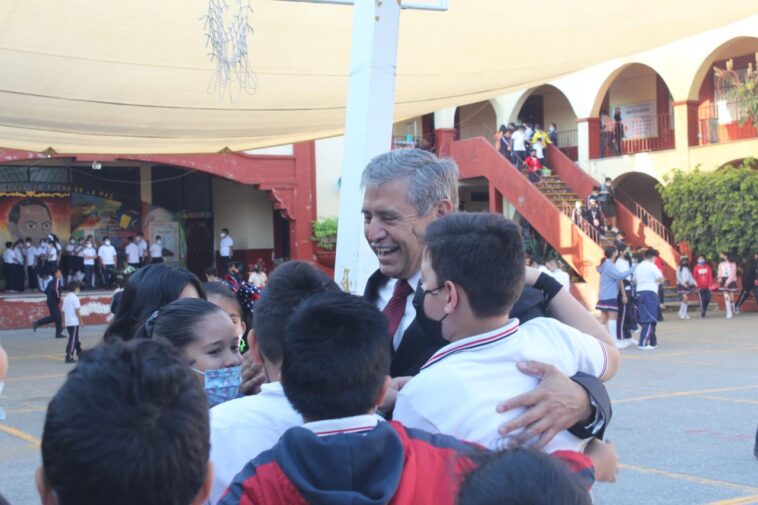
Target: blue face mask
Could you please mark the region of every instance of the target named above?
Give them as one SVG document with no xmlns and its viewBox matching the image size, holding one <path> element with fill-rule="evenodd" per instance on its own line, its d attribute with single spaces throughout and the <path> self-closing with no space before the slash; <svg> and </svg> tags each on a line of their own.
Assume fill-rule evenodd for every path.
<svg viewBox="0 0 758 505">
<path fill-rule="evenodd" d="M 698 259 L 697 262 L 700 265 L 704 265 L 706 263 L 704 259 Z"/>
<path fill-rule="evenodd" d="M 221 403 L 240 397 L 239 389 L 242 382 L 241 371 L 241 366 L 232 367 L 213 370 L 207 370 L 204 372 L 193 369 L 204 376 L 204 388 L 208 401 L 209 409 Z"/>
</svg>

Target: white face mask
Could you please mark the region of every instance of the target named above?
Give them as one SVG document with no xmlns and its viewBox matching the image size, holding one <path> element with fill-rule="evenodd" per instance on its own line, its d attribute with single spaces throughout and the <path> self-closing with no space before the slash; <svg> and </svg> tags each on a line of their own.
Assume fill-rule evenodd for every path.
<svg viewBox="0 0 758 505">
<path fill-rule="evenodd" d="M 26 247 L 31 247 L 32 245 L 32 243 L 30 242 L 26 242 Z"/>
<path fill-rule="evenodd" d="M 86 245 L 88 247 L 92 247 L 92 243 L 91 242 L 87 242 Z"/>
<path fill-rule="evenodd" d="M 161 240 L 156 240 L 156 244 L 160 245 L 162 242 Z"/>
<path fill-rule="evenodd" d="M 70 242 L 68 242 L 72 245 L 75 245 L 75 240 L 70 240 Z"/>
<path fill-rule="evenodd" d="M 109 245 L 111 244 L 110 240 L 105 240 L 104 243 L 105 245 Z"/>
<path fill-rule="evenodd" d="M 223 233 L 220 233 L 221 238 L 222 238 L 226 237 L 226 233 L 222 232 Z"/>
</svg>

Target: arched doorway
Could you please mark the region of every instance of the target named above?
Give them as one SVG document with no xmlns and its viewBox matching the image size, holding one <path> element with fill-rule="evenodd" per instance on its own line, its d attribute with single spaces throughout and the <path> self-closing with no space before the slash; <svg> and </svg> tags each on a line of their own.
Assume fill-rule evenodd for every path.
<svg viewBox="0 0 758 505">
<path fill-rule="evenodd" d="M 673 149 L 675 140 L 672 96 L 667 85 L 660 75 L 652 68 L 643 64 L 634 63 L 621 68 L 610 76 L 600 91 L 602 98 L 596 101 L 600 122 L 600 158 L 668 149 Z"/>
<path fill-rule="evenodd" d="M 749 65 L 757 65 L 756 54 L 758 50 L 758 38 L 740 37 L 725 43 L 710 54 L 696 74 L 693 90 L 697 88 L 698 145 L 713 144 L 758 137 L 753 121 L 747 120 L 748 114 L 744 99 L 739 99 L 733 95 L 733 84 L 729 79 L 721 78 L 713 68 L 725 69 L 729 60 L 733 69 L 730 74 L 744 81 Z"/>
<path fill-rule="evenodd" d="M 576 123 L 577 117 L 571 104 L 565 94 L 559 89 L 551 85 L 542 85 L 529 92 L 525 97 L 523 103 L 516 113 L 515 119 L 520 122 L 525 122 L 531 125 L 540 125 L 547 129 L 551 123 L 555 123 L 558 134 L 558 146 L 571 160 L 576 161 L 578 157 L 578 140 Z"/>
<path fill-rule="evenodd" d="M 662 198 L 657 188 L 658 181 L 653 177 L 647 174 L 639 172 L 628 172 L 618 177 L 614 182 L 616 188 L 630 197 L 666 227 L 670 227 L 672 219 L 664 212 Z"/>
<path fill-rule="evenodd" d="M 483 137 L 490 141 L 498 127 L 495 109 L 489 101 L 484 101 L 462 106 L 456 110 L 455 121 L 455 125 L 458 132 L 458 138 L 462 140 L 477 137 Z"/>
</svg>

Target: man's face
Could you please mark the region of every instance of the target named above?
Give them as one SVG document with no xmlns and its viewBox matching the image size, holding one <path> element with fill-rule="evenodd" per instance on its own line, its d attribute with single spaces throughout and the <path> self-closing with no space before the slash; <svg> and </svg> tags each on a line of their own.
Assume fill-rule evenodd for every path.
<svg viewBox="0 0 758 505">
<path fill-rule="evenodd" d="M 418 216 L 417 209 L 406 200 L 410 182 L 404 178 L 385 183 L 376 187 L 368 188 L 365 194 L 362 212 L 364 216 L 364 234 L 369 244 L 379 260 L 381 272 L 388 277 L 406 279 L 418 272 L 421 264 L 423 249 L 418 237 L 422 234 L 428 224 L 437 217 L 434 210 L 426 216 Z"/>
<path fill-rule="evenodd" d="M 17 223 L 9 222 L 9 231 L 15 240 L 31 237 L 35 241 L 45 238 L 52 232 L 53 224 L 46 208 L 40 205 L 29 205 L 20 208 L 19 219 Z"/>
</svg>

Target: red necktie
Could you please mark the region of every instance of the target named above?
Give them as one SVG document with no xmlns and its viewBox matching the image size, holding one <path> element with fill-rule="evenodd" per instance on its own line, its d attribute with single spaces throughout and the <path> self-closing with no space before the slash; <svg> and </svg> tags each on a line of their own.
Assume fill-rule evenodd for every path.
<svg viewBox="0 0 758 505">
<path fill-rule="evenodd" d="M 383 311 L 388 320 L 388 332 L 391 339 L 393 338 L 402 318 L 405 312 L 407 297 L 414 291 L 406 279 L 399 279 L 396 283 L 394 289 L 393 294 Z"/>
</svg>

